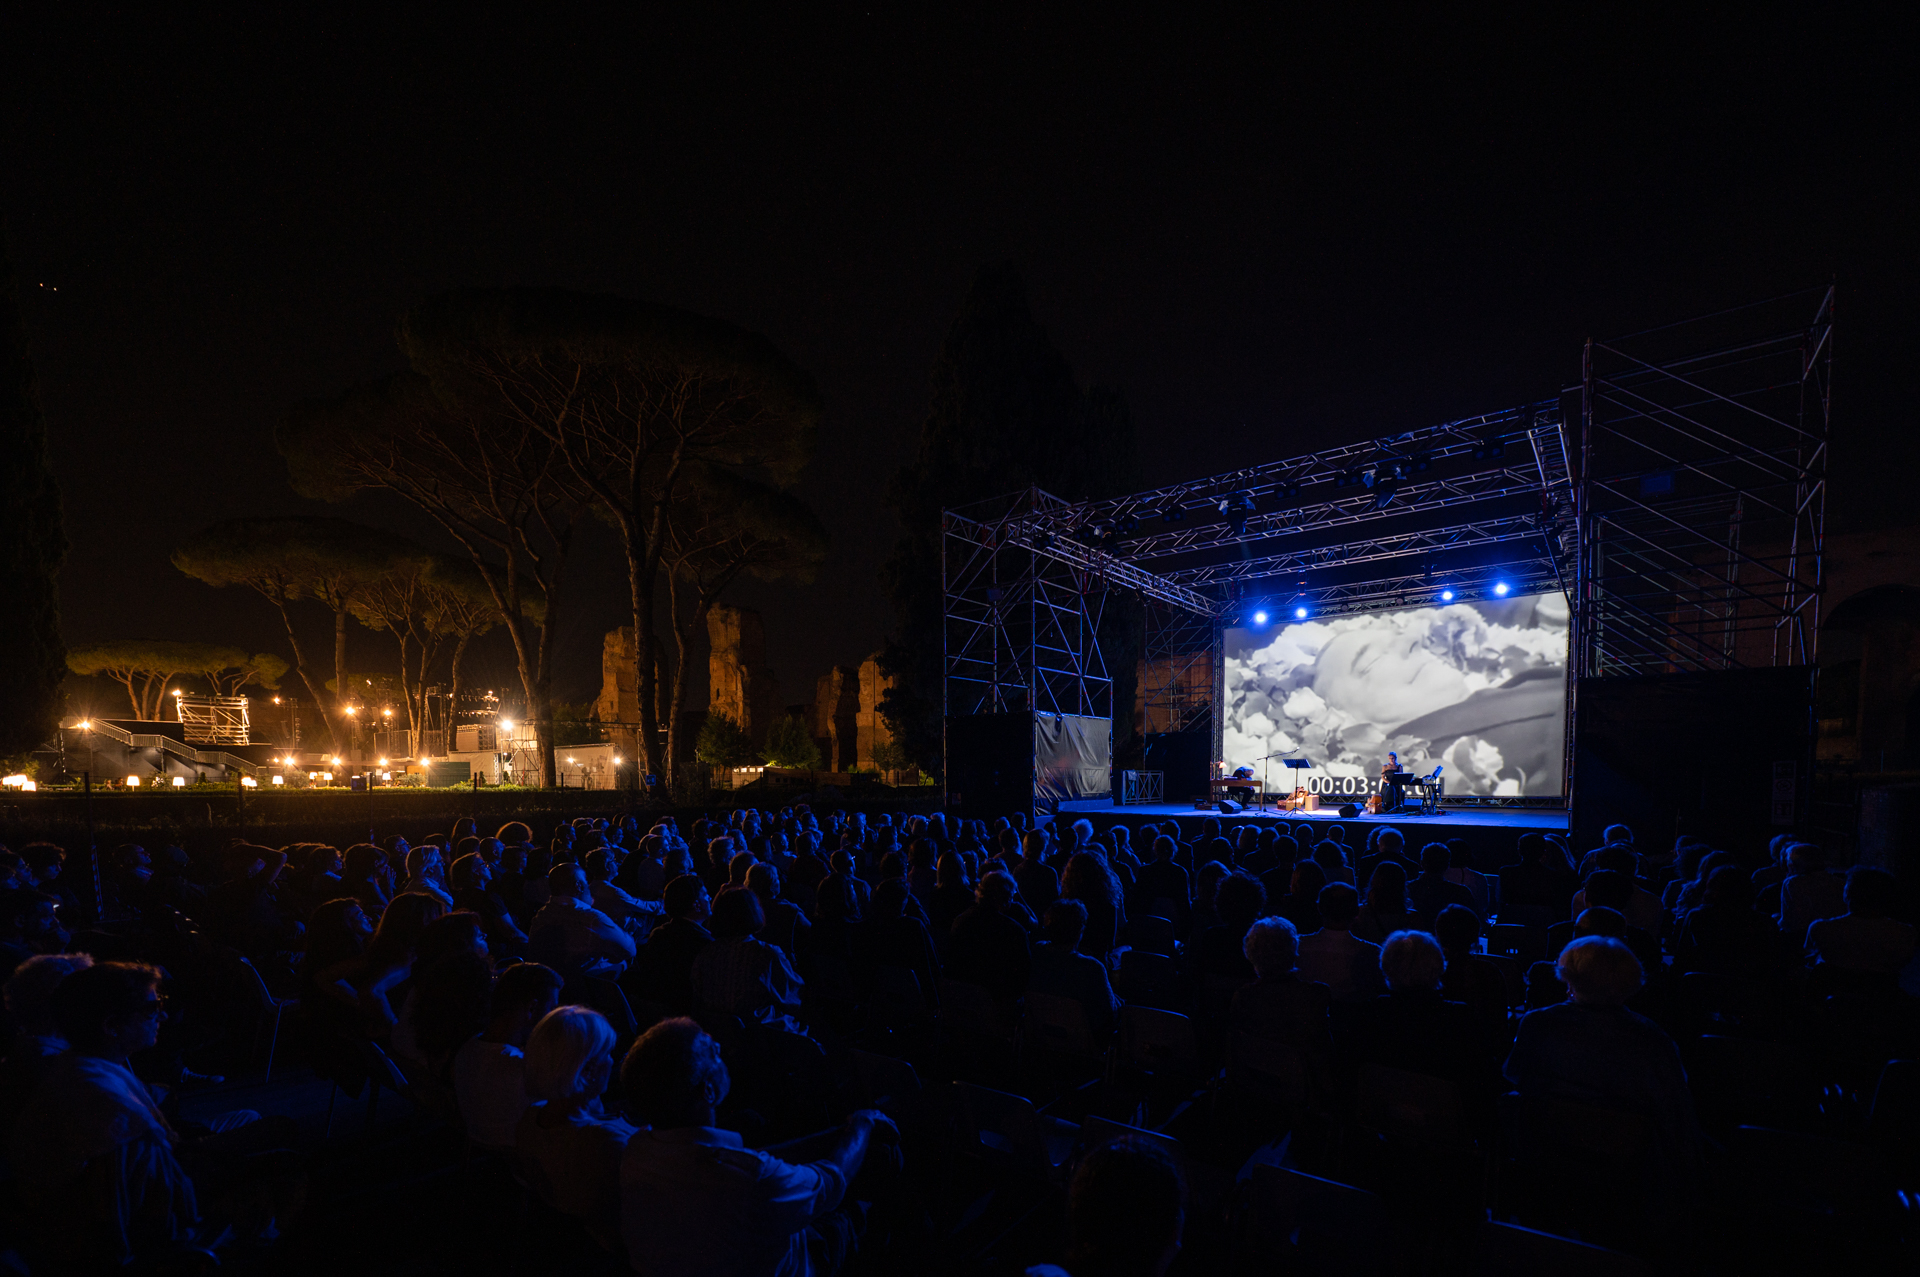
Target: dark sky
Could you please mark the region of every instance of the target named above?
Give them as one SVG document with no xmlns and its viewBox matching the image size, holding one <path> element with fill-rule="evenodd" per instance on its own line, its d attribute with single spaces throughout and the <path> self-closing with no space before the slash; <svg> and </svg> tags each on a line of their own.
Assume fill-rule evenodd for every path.
<svg viewBox="0 0 1920 1277">
<path fill-rule="evenodd" d="M 289 405 L 398 367 L 391 329 L 405 306 L 448 286 L 540 284 L 607 290 L 693 308 L 760 330 L 819 380 L 830 405 L 817 462 L 803 486 L 834 534 L 834 557 L 814 587 L 742 587 L 735 601 L 762 609 L 787 700 L 810 699 L 815 674 L 874 651 L 890 624 L 874 575 L 897 531 L 882 502 L 886 477 L 911 451 L 926 404 L 928 367 L 974 268 L 991 259 L 1018 263 L 1038 316 L 1082 378 L 1122 389 L 1140 426 L 1144 470 L 1156 484 L 1544 397 L 1578 378 L 1580 342 L 1839 278 L 1835 523 L 1845 528 L 1909 516 L 1903 472 L 1914 474 L 1914 112 L 1905 37 L 1798 7 L 1629 23 L 1611 6 L 1539 6 L 1536 18 L 1274 18 L 1253 26 L 1167 5 L 1154 21 L 1047 6 L 1039 16 L 937 15 L 929 5 L 697 18 L 644 8 L 615 26 L 530 10 L 519 17 L 237 14 L 203 22 L 181 11 L 113 14 L 79 5 L 20 5 L 7 21 L 5 195 L 74 547 L 63 586 L 70 642 L 133 634 L 279 645 L 266 605 L 190 582 L 166 563 L 183 534 L 216 519 L 314 508 L 291 495 L 269 434 Z M 599 636 L 626 608 L 606 545 L 585 554 L 557 690 L 584 699 L 597 690 Z M 425 535 L 401 508 L 366 498 L 334 513 Z M 355 635 L 355 666 L 387 663 L 386 638 Z M 481 677 L 511 681 L 505 646 L 482 653 Z"/>
</svg>

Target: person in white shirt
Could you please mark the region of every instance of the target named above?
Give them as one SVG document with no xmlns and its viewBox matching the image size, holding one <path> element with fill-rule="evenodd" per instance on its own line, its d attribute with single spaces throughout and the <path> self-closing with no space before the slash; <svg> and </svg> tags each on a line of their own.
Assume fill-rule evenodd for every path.
<svg viewBox="0 0 1920 1277">
<path fill-rule="evenodd" d="M 555 1007 L 563 984 L 559 974 L 538 963 L 520 963 L 505 969 L 493 988 L 487 1029 L 460 1047 L 454 1057 L 453 1074 L 456 1103 L 472 1145 L 503 1152 L 515 1148 L 517 1126 L 530 1101 L 525 1089 L 523 1049 L 534 1026 Z"/>
<path fill-rule="evenodd" d="M 1351 935 L 1350 928 L 1358 911 L 1359 899 L 1354 887 L 1345 883 L 1330 883 L 1322 889 L 1315 900 L 1321 923 L 1321 929 L 1299 937 L 1296 969 L 1301 980 L 1326 984 L 1335 1002 L 1355 1002 L 1370 999 L 1387 991 L 1380 974 L 1380 946 Z"/>
<path fill-rule="evenodd" d="M 886 1116 L 871 1110 L 856 1111 L 811 1161 L 789 1162 L 768 1152 L 745 1148 L 739 1133 L 718 1127 L 716 1109 L 728 1093 L 730 1079 L 718 1045 L 691 1019 L 675 1018 L 657 1023 L 638 1039 L 622 1065 L 621 1081 L 631 1119 L 648 1125 L 628 1141 L 621 1165 L 621 1228 L 631 1266 L 640 1274 L 770 1274 L 774 1277 L 827 1277 L 844 1260 L 851 1243 L 852 1223 L 837 1212 L 873 1141 L 896 1142 L 898 1130 Z"/>
<path fill-rule="evenodd" d="M 581 1220 L 592 1237 L 609 1251 L 619 1252 L 619 1173 L 622 1154 L 636 1128 L 620 1118 L 602 1113 L 601 1098 L 613 1076 L 615 1035 L 612 1025 L 595 1010 L 571 1005 L 555 1008 L 540 1021 L 527 1042 L 525 1068 L 527 1092 L 533 1102 L 516 1126 L 516 1146 L 521 1174 L 542 1200 L 559 1212 Z"/>
</svg>

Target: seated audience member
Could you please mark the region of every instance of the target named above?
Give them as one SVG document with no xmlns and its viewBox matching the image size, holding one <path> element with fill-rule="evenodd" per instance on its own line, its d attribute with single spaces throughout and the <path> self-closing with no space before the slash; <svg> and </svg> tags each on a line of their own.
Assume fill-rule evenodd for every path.
<svg viewBox="0 0 1920 1277">
<path fill-rule="evenodd" d="M 358 900 L 369 918 L 378 918 L 383 914 L 394 893 L 386 859 L 380 848 L 371 844 L 359 844 L 349 848 L 343 857 L 339 891 Z"/>
<path fill-rule="evenodd" d="M 1475 870 L 1471 864 L 1471 853 L 1464 839 L 1455 838 L 1447 841 L 1450 866 L 1446 872 L 1447 880 L 1466 888 L 1474 898 L 1470 907 L 1481 920 L 1487 917 L 1493 900 L 1494 884 L 1490 877 Z"/>
<path fill-rule="evenodd" d="M 412 847 L 406 854 L 407 879 L 400 890 L 432 895 L 440 899 L 450 910 L 453 906 L 452 898 L 444 883 L 444 868 L 440 847 L 430 842 Z"/>
<path fill-rule="evenodd" d="M 1028 990 L 1071 999 L 1081 1004 L 1092 1032 L 1103 1038 L 1112 1032 L 1121 1002 L 1112 989 L 1105 964 L 1077 950 L 1085 923 L 1085 908 L 1075 899 L 1062 899 L 1047 910 L 1042 942 L 1033 947 Z"/>
<path fill-rule="evenodd" d="M 798 953 L 803 940 L 812 929 L 812 924 L 797 904 L 781 897 L 781 878 L 778 869 L 772 863 L 760 862 L 748 868 L 745 884 L 759 899 L 768 921 L 764 938 L 781 949 L 791 958 Z M 815 896 L 817 904 L 820 890 L 816 887 Z"/>
<path fill-rule="evenodd" d="M 423 928 L 416 949 L 416 959 L 405 997 L 390 1038 L 393 1057 L 421 1078 L 440 1078 L 454 1051 L 485 1026 L 492 976 L 483 923 L 477 914 L 459 911 L 438 918 Z"/>
<path fill-rule="evenodd" d="M 1102 855 L 1096 852 L 1082 851 L 1070 855 L 1060 881 L 1060 895 L 1077 899 L 1088 909 L 1088 922 L 1082 941 L 1082 951 L 1104 962 L 1119 942 L 1119 936 L 1125 924 L 1124 893 L 1122 885 Z M 1078 821 L 1073 828 L 1088 824 L 1090 833 L 1090 822 Z"/>
<path fill-rule="evenodd" d="M 730 1079 L 718 1044 L 690 1019 L 672 1019 L 653 1026 L 637 1040 L 621 1067 L 622 1092 L 630 1118 L 641 1127 L 628 1141 L 621 1165 L 621 1227 L 630 1264 L 639 1273 L 777 1274 L 781 1277 L 828 1277 L 844 1263 L 854 1239 L 854 1222 L 838 1211 L 875 1138 L 898 1139 L 892 1121 L 874 1111 L 856 1111 L 815 1160 L 795 1164 L 745 1146 L 738 1133 L 719 1127 L 716 1110 L 728 1094 Z"/>
<path fill-rule="evenodd" d="M 975 891 L 976 903 L 954 919 L 948 944 L 947 973 L 951 978 L 980 985 L 1004 1006 L 1010 1007 L 1026 989 L 1031 970 L 1031 958 L 1027 932 L 1012 914 L 1018 886 L 1010 876 L 996 872 L 984 876 Z"/>
<path fill-rule="evenodd" d="M 623 928 L 593 906 L 586 876 L 576 863 L 557 864 L 547 875 L 548 901 L 532 921 L 527 948 L 527 957 L 553 967 L 567 979 L 582 975 L 617 978 L 636 954 L 636 942 Z"/>
<path fill-rule="evenodd" d="M 491 865 L 480 855 L 471 853 L 454 861 L 449 872 L 453 888 L 453 900 L 455 909 L 473 913 L 483 920 L 490 951 L 497 954 L 516 955 L 524 951 L 526 936 L 514 920 L 506 903 L 491 887 L 494 872 Z"/>
<path fill-rule="evenodd" d="M 4 1006 L 12 1025 L 12 1036 L 0 1048 L 0 1142 L 0 1150 L 6 1149 L 16 1120 L 51 1062 L 70 1048 L 53 1017 L 52 997 L 59 984 L 72 974 L 94 965 L 89 954 L 35 954 L 20 964 L 4 984 Z"/>
<path fill-rule="evenodd" d="M 1398 860 L 1382 860 L 1372 871 L 1363 903 L 1357 912 L 1352 929 L 1354 935 L 1371 943 L 1382 944 L 1388 936 L 1411 925 L 1413 920 L 1412 907 L 1407 897 L 1405 870 Z"/>
<path fill-rule="evenodd" d="M 1297 968 L 1302 979 L 1326 984 L 1335 1003 L 1346 1003 L 1371 998 L 1386 991 L 1379 968 L 1379 946 L 1357 938 L 1350 932 L 1360 903 L 1354 886 L 1336 882 L 1321 889 L 1317 903 L 1320 928 L 1299 937 Z"/>
<path fill-rule="evenodd" d="M 248 955 L 263 955 L 285 947 L 297 947 L 299 926 L 286 924 L 275 905 L 274 886 L 288 860 L 284 851 L 237 842 L 225 853 L 226 878 L 208 894 L 205 923 L 218 939 Z"/>
<path fill-rule="evenodd" d="M 1193 948 L 1194 973 L 1202 979 L 1212 975 L 1238 981 L 1250 981 L 1256 978 L 1255 970 L 1246 957 L 1244 945 L 1248 930 L 1264 911 L 1266 903 L 1264 890 L 1257 879 L 1236 870 L 1220 880 L 1213 899 L 1213 911 L 1218 921 L 1197 935 Z"/>
<path fill-rule="evenodd" d="M 1159 901 L 1172 901 L 1174 915 L 1169 919 L 1184 930 L 1190 918 L 1192 901 L 1190 879 L 1187 871 L 1173 860 L 1177 846 L 1174 838 L 1159 834 L 1152 842 L 1152 861 L 1140 869 L 1136 877 L 1137 912 L 1151 913 Z"/>
<path fill-rule="evenodd" d="M 1354 873 L 1347 860 L 1346 850 L 1342 844 L 1331 839 L 1324 839 L 1315 844 L 1312 850 L 1311 859 L 1321 869 L 1326 882 L 1343 882 L 1357 887 Z"/>
<path fill-rule="evenodd" d="M 760 1024 L 804 1035 L 805 1029 L 792 1017 L 800 1010 L 802 982 L 783 951 L 759 938 L 767 923 L 758 899 L 750 889 L 743 885 L 725 887 L 714 901 L 712 917 L 714 942 L 703 949 L 692 964 L 691 983 L 695 1013 L 702 1016 L 731 1015 L 748 1024 Z"/>
<path fill-rule="evenodd" d="M 923 920 L 911 912 L 912 898 L 904 879 L 897 877 L 883 880 L 872 890 L 871 916 L 861 923 L 852 938 L 852 956 L 870 973 L 882 967 L 897 967 L 912 971 L 930 1005 L 937 1001 L 940 966 L 931 937 Z"/>
<path fill-rule="evenodd" d="M 1319 916 L 1319 897 L 1327 884 L 1324 869 L 1314 860 L 1302 860 L 1292 866 L 1286 894 L 1276 901 L 1268 897 L 1276 912 L 1293 923 L 1297 933 L 1304 934 L 1317 928 Z"/>
<path fill-rule="evenodd" d="M 360 961 L 337 980 L 346 984 L 361 1009 L 367 1033 L 373 1037 L 388 1038 L 398 1023 L 398 1013 L 389 996 L 414 972 L 419 955 L 417 947 L 426 928 L 447 912 L 438 898 L 418 893 L 404 893 L 395 897 L 384 913 Z"/>
<path fill-rule="evenodd" d="M 698 875 L 689 873 L 675 877 L 663 890 L 663 905 L 668 920 L 652 931 L 640 952 L 633 984 L 640 996 L 677 1013 L 692 1010 L 692 969 L 697 958 L 714 940 L 705 924 L 711 916 L 712 904 L 705 882 Z"/>
<path fill-rule="evenodd" d="M 590 1235 L 606 1250 L 620 1251 L 620 1166 L 625 1147 L 636 1130 L 627 1120 L 602 1112 L 601 1099 L 613 1077 L 615 1033 L 608 1021 L 596 1011 L 576 1005 L 553 1009 L 539 1023 L 527 1041 L 524 1072 L 527 1095 L 533 1103 L 517 1123 L 515 1144 L 522 1173 L 543 1201 L 557 1211 L 582 1221 Z"/>
<path fill-rule="evenodd" d="M 619 866 L 615 853 L 606 848 L 599 848 L 587 854 L 584 867 L 589 882 L 592 906 L 635 936 L 644 936 L 665 914 L 660 904 L 633 897 L 614 882 Z"/>
<path fill-rule="evenodd" d="M 1687 915 L 1673 941 L 1674 969 L 1677 973 L 1700 971 L 1758 980 L 1770 979 L 1780 974 L 1785 964 L 1785 950 L 1779 930 L 1770 917 L 1754 909 L 1751 879 L 1742 867 L 1728 863 L 1714 870 L 1707 884 L 1704 903 Z"/>
<path fill-rule="evenodd" d="M 1332 1059 L 1329 1020 L 1331 995 L 1326 985 L 1306 978 L 1297 970 L 1299 937 L 1292 924 L 1284 918 L 1275 916 L 1254 920 L 1245 935 L 1244 953 L 1258 978 L 1234 992 L 1228 1017 L 1233 1030 L 1256 1038 L 1285 1043 L 1297 1049 L 1321 1077 Z"/>
<path fill-rule="evenodd" d="M 1601 868 L 1591 875 L 1572 901 L 1575 917 L 1592 907 L 1603 907 L 1619 911 L 1631 930 L 1646 938 L 1646 944 L 1656 952 L 1658 948 L 1655 933 L 1642 924 L 1650 920 L 1657 923 L 1664 918 L 1664 910 L 1626 872 Z"/>
<path fill-rule="evenodd" d="M 1481 919 L 1474 911 L 1462 905 L 1449 905 L 1437 916 L 1434 934 L 1445 955 L 1446 967 L 1441 986 L 1442 996 L 1468 1005 L 1481 1017 L 1491 1035 L 1505 1030 L 1508 1000 L 1505 978 L 1497 964 L 1473 953 L 1473 947 L 1481 935 Z"/>
<path fill-rule="evenodd" d="M 1521 1022 L 1503 1071 L 1523 1097 L 1558 1098 L 1637 1114 L 1648 1121 L 1665 1174 L 1655 1186 L 1656 1198 L 1680 1191 L 1697 1156 L 1698 1138 L 1692 1103 L 1677 1047 L 1662 1029 L 1624 1006 L 1645 981 L 1641 963 L 1626 945 L 1610 937 L 1590 936 L 1575 940 L 1561 952 L 1556 966 L 1569 991 L 1569 1000 L 1528 1013 Z"/>
<path fill-rule="evenodd" d="M 1627 887 L 1622 903 L 1595 901 L 1584 884 L 1571 900 L 1571 912 L 1576 915 L 1592 904 L 1603 903 L 1620 909 L 1630 924 L 1658 940 L 1666 913 L 1660 897 L 1645 889 L 1635 875 L 1637 859 L 1627 847 L 1613 846 L 1602 849 L 1589 859 L 1595 868 L 1584 881 L 1590 884 L 1594 873 L 1608 873 L 1617 876 Z"/>
<path fill-rule="evenodd" d="M 1431 931 L 1441 910 L 1454 904 L 1473 910 L 1473 898 L 1469 889 L 1447 879 L 1452 857 L 1444 843 L 1430 843 L 1423 848 L 1421 854 L 1421 871 L 1407 886 L 1406 891 L 1416 921 L 1423 930 Z"/>
<path fill-rule="evenodd" d="M 1067 1268 L 1046 1264 L 1027 1269 L 1027 1277 L 1162 1277 L 1181 1250 L 1186 1189 L 1179 1169 L 1162 1149 L 1143 1139 L 1114 1140 L 1089 1152 L 1082 1160 L 1069 1187 Z"/>
<path fill-rule="evenodd" d="M 1445 970 L 1445 953 L 1432 934 L 1403 930 L 1388 937 L 1381 950 L 1381 967 L 1389 992 L 1355 1008 L 1342 1037 L 1341 1052 L 1352 1065 L 1374 1064 L 1454 1081 L 1469 1098 L 1490 1088 L 1492 1069 L 1482 1047 L 1481 1027 L 1470 1007 L 1442 996 L 1439 989 Z"/>
<path fill-rule="evenodd" d="M 15 888 L 0 892 L 0 981 L 4 979 L 25 960 L 39 954 L 60 952 L 70 940 L 60 927 L 57 920 L 58 900 L 51 895 L 32 889 Z"/>
<path fill-rule="evenodd" d="M 1520 864 L 1500 871 L 1500 900 L 1503 907 L 1523 906 L 1550 910 L 1554 918 L 1564 918 L 1573 892 L 1578 889 L 1578 881 L 1565 863 L 1565 857 L 1557 845 L 1538 833 L 1528 833 L 1519 838 Z"/>
<path fill-rule="evenodd" d="M 515 1148 L 516 1127 L 529 1102 L 524 1083 L 524 1049 L 533 1028 L 556 1005 L 563 984 L 559 974 L 537 963 L 517 963 L 503 971 L 492 989 L 486 1028 L 459 1048 L 454 1057 L 452 1071 L 456 1103 L 470 1143 L 490 1150 L 505 1151 Z"/>
<path fill-rule="evenodd" d="M 1892 983 L 1913 959 L 1916 949 L 1916 928 L 1889 916 L 1895 897 L 1895 878 L 1883 870 L 1858 866 L 1849 872 L 1844 886 L 1845 913 L 1810 923 L 1805 938 L 1805 951 L 1822 969 Z"/>
<path fill-rule="evenodd" d="M 1801 843 L 1793 846 L 1789 854 L 1789 874 L 1781 881 L 1778 910 L 1775 915 L 1783 936 L 1803 942 L 1812 923 L 1819 920 L 1843 915 L 1846 911 L 1843 879 L 1827 871 L 1825 853 L 1816 845 Z"/>
</svg>

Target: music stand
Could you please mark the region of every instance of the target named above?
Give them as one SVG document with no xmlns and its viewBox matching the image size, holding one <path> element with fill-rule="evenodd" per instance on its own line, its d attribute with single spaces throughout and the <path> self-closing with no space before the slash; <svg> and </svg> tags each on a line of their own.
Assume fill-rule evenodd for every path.
<svg viewBox="0 0 1920 1277">
<path fill-rule="evenodd" d="M 1303 758 L 1283 758 L 1283 766 L 1297 772 L 1312 767 L 1310 760 Z M 1290 796 L 1291 800 L 1297 803 L 1301 800 L 1304 786 L 1301 782 L 1303 778 L 1296 776 L 1295 787 Z"/>
</svg>

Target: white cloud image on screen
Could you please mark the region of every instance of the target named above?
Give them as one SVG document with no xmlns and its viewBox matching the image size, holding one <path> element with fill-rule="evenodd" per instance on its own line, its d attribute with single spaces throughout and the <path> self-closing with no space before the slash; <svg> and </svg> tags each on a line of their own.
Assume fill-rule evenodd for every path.
<svg viewBox="0 0 1920 1277">
<path fill-rule="evenodd" d="M 1477 601 L 1253 629 L 1232 628 L 1225 635 L 1223 752 L 1228 766 L 1253 765 L 1265 755 L 1282 750 L 1310 760 L 1309 787 L 1332 794 L 1369 794 L 1390 749 L 1406 770 L 1428 775 L 1441 765 L 1447 794 L 1559 796 L 1562 785 L 1568 609 L 1564 595 L 1557 594 Z M 1273 789 L 1282 787 L 1277 760 L 1269 766 Z"/>
</svg>

